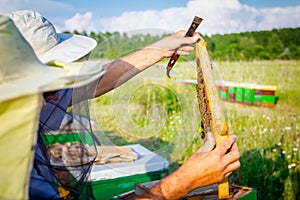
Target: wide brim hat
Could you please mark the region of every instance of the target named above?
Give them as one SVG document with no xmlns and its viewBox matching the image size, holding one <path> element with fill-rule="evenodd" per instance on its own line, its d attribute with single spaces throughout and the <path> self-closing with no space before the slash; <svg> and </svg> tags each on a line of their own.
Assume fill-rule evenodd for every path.
<svg viewBox="0 0 300 200">
<path fill-rule="evenodd" d="M 0 15 L 0 102 L 13 98 L 16 98 L 20 96 L 49 91 L 53 91 L 65 88 L 81 87 L 99 79 L 105 72 L 105 70 L 99 62 L 91 61 L 69 63 L 55 62 L 50 63 L 47 65 L 42 63 L 35 54 L 32 48 L 19 31 L 12 20 L 6 16 Z"/>
<path fill-rule="evenodd" d="M 81 35 L 62 33 L 57 33 L 55 27 L 49 20 L 44 17 L 38 12 L 31 10 L 18 10 L 7 14 L 13 21 L 22 34 L 32 47 L 40 60 L 44 63 L 54 60 L 67 63 L 75 61 L 91 52 L 96 46 L 97 42 L 93 39 L 89 37 Z"/>
</svg>

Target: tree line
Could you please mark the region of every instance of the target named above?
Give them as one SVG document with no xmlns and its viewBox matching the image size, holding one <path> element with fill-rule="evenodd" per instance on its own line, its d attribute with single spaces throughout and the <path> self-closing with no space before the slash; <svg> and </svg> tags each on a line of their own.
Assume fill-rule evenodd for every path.
<svg viewBox="0 0 300 200">
<path fill-rule="evenodd" d="M 300 27 L 298 28 L 289 28 L 275 29 L 268 31 L 257 31 L 227 34 L 201 35 L 208 44 L 207 48 L 210 55 L 214 60 L 229 61 L 248 60 L 246 61 L 257 60 L 273 60 L 277 59 L 288 60 L 300 60 Z M 127 33 L 111 32 L 101 32 L 97 33 L 93 32 L 88 33 L 84 31 L 82 32 L 75 31 L 72 33 L 88 36 L 93 38 L 99 43 L 91 55 L 91 59 L 115 59 L 128 54 L 132 52 L 156 41 L 168 35 L 168 34 L 157 35 L 145 34 L 128 35 Z M 195 53 L 191 53 L 189 56 L 184 58 L 190 60 L 195 59 Z M 180 59 L 184 59 L 181 56 Z"/>
</svg>

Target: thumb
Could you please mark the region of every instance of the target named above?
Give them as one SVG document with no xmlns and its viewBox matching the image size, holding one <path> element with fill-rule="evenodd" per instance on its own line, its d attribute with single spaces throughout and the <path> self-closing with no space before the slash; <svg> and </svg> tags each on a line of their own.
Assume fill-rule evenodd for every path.
<svg viewBox="0 0 300 200">
<path fill-rule="evenodd" d="M 211 133 L 213 132 L 208 132 L 206 136 L 206 138 L 204 142 L 204 145 L 201 147 L 200 152 L 200 157 L 204 156 L 205 155 L 209 152 L 213 150 L 215 146 L 216 142 L 213 134 Z"/>
</svg>

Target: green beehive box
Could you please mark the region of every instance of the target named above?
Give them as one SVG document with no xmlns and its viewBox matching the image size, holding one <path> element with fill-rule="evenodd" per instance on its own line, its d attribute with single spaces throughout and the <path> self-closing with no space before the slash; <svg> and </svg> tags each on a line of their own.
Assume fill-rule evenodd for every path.
<svg viewBox="0 0 300 200">
<path fill-rule="evenodd" d="M 253 104 L 254 102 L 254 89 L 247 89 L 249 88 L 245 89 L 244 98 L 244 102 L 247 104 Z"/>
<path fill-rule="evenodd" d="M 229 85 L 231 86 L 228 86 L 228 100 L 231 101 L 235 101 L 236 99 L 236 87 L 232 86 L 234 85 Z"/>
<path fill-rule="evenodd" d="M 274 106 L 276 102 L 276 98 L 275 96 L 261 95 L 255 95 L 255 96 L 254 104 L 256 105 L 265 106 L 269 107 L 267 106 Z"/>
<path fill-rule="evenodd" d="M 122 193 L 129 192 L 135 188 L 135 184 L 150 181 L 159 180 L 168 174 L 168 166 L 169 164 L 167 160 L 156 154 L 150 151 L 144 147 L 138 144 L 128 146 L 139 155 L 138 159 L 132 162 L 114 163 L 110 163 L 103 165 L 94 165 L 92 168 L 89 180 L 87 181 L 89 185 L 93 195 L 94 199 L 99 200 L 103 200 L 112 199 L 113 197 Z"/>
<path fill-rule="evenodd" d="M 136 184 L 139 183 L 157 180 L 159 180 L 164 177 L 167 171 L 159 171 L 155 172 L 151 172 L 143 174 L 140 174 L 112 179 L 90 182 L 90 185 L 92 189 L 93 196 L 95 200 L 104 200 L 113 199 L 114 196 L 134 190 Z"/>
<path fill-rule="evenodd" d="M 266 103 L 275 104 L 275 100 L 276 100 L 275 96 L 272 96 L 262 95 L 262 100 L 261 98 L 262 103 Z"/>
<path fill-rule="evenodd" d="M 254 94 L 254 103 L 252 104 L 259 106 L 261 105 L 262 99 L 262 95 L 260 95 Z"/>
<path fill-rule="evenodd" d="M 274 106 L 276 102 L 276 95 L 275 97 L 276 88 L 275 86 L 265 85 L 256 85 L 254 89 L 255 89 L 254 94 L 254 103 L 255 105 L 266 106 Z"/>
<path fill-rule="evenodd" d="M 255 99 L 255 84 L 249 83 L 251 84 L 245 84 L 244 91 L 244 103 L 249 104 L 250 104 L 250 105 L 254 103 Z"/>
<path fill-rule="evenodd" d="M 97 200 L 103 200 L 110 199 L 114 196 L 132 190 L 137 183 L 152 181 L 162 179 L 168 172 L 168 161 L 138 144 L 128 146 L 140 156 L 135 162 L 111 163 L 103 165 L 93 165 L 90 176 L 88 181 L 86 181 L 82 193 L 78 199 L 85 199 L 86 195 L 92 194 L 93 198 Z M 91 145 L 94 143 L 90 133 L 52 133 L 50 134 L 46 134 L 42 136 L 44 142 L 46 146 L 57 143 L 65 144 L 67 142 L 74 142 L 76 141 Z M 72 170 L 70 173 L 70 180 L 73 186 L 79 182 L 76 179 L 76 170 Z"/>
<path fill-rule="evenodd" d="M 244 102 L 244 99 L 245 89 L 243 85 L 239 85 L 236 87 L 235 94 L 235 101 L 238 102 L 242 102 L 240 103 Z"/>
<path fill-rule="evenodd" d="M 216 85 L 218 89 L 218 92 L 220 99 L 227 100 L 228 98 L 228 90 L 227 81 L 217 80 L 216 81 Z"/>
<path fill-rule="evenodd" d="M 60 143 L 60 144 L 64 144 L 67 142 L 76 142 L 74 141 L 80 142 L 84 142 L 84 144 L 92 145 L 93 143 L 93 141 L 91 133 L 86 133 L 82 132 L 84 133 L 55 133 L 45 134 L 42 136 L 44 144 L 47 146 L 51 144 Z"/>
<path fill-rule="evenodd" d="M 248 194 L 238 200 L 256 200 L 257 198 L 257 190 L 254 188 L 252 188 L 252 191 Z"/>
<path fill-rule="evenodd" d="M 262 98 L 261 106 L 267 107 L 271 107 L 275 106 L 276 101 L 276 97 L 274 96 L 263 95 Z"/>
<path fill-rule="evenodd" d="M 219 91 L 219 95 L 220 99 L 227 100 L 228 98 L 228 92 L 224 91 Z"/>
</svg>

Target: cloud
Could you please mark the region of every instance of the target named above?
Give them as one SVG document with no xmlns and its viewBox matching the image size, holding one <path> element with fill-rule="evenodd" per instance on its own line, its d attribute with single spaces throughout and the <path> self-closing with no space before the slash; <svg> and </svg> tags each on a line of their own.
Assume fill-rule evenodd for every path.
<svg viewBox="0 0 300 200">
<path fill-rule="evenodd" d="M 209 35 L 219 33 L 223 34 L 226 33 L 251 31 L 260 30 L 269 30 L 274 28 L 293 27 L 300 27 L 300 6 L 288 7 L 278 8 L 280 7 L 259 9 L 241 3 L 237 0 L 212 0 L 208 1 L 204 0 L 191 0 L 183 7 L 171 8 L 159 11 L 155 10 L 128 12 L 124 12 L 122 15 L 110 18 L 102 19 L 97 22 L 98 26 L 103 30 L 108 31 L 115 31 L 124 32 L 144 28 L 155 28 L 176 31 L 180 29 L 187 29 L 193 18 L 196 15 L 203 18 L 204 20 L 198 29 L 201 33 Z"/>
<path fill-rule="evenodd" d="M 69 30 L 67 31 L 72 31 L 76 30 L 80 32 L 85 31 L 89 32 L 94 30 L 97 28 L 95 28 L 93 20 L 92 21 L 93 16 L 92 12 L 86 12 L 85 14 L 81 14 L 77 13 L 71 18 L 65 21 L 64 26 L 65 27 L 59 27 L 57 26 L 58 31 Z"/>
<path fill-rule="evenodd" d="M 291 27 L 299 27 L 300 25 L 300 6 L 296 6 L 294 7 L 290 7 L 282 8 L 278 7 L 271 9 L 261 9 L 260 12 L 261 17 L 264 17 L 262 21 L 257 24 L 258 28 L 261 29 L 270 29 L 274 28 Z"/>
<path fill-rule="evenodd" d="M 196 15 L 203 18 L 204 20 L 197 30 L 203 34 L 209 35 L 218 33 L 222 34 L 226 33 L 252 31 L 259 30 L 269 30 L 274 28 L 295 27 L 300 27 L 300 6 L 286 7 L 276 7 L 260 8 L 260 9 L 243 4 L 238 0 L 191 0 L 187 1 L 186 5 L 181 7 L 176 7 L 160 10 L 150 10 L 125 12 L 118 16 L 107 18 L 95 18 L 96 11 L 91 10 L 87 10 L 83 7 L 76 7 L 61 1 L 49 0 L 0 0 L 0 12 L 3 13 L 12 11 L 18 9 L 34 9 L 39 11 L 51 21 L 59 31 L 71 31 L 75 30 L 82 31 L 84 30 L 88 32 L 93 31 L 111 32 L 115 31 L 122 32 L 134 31 L 140 29 L 147 29 L 164 30 L 167 32 L 174 32 L 181 29 L 187 29 L 193 18 Z"/>
</svg>

